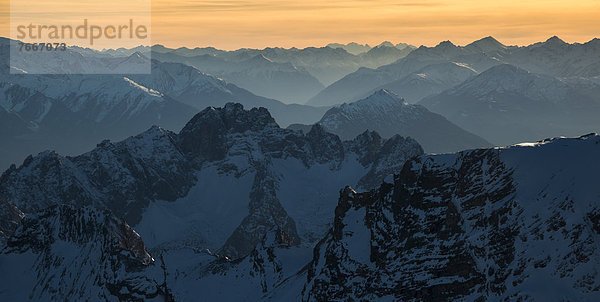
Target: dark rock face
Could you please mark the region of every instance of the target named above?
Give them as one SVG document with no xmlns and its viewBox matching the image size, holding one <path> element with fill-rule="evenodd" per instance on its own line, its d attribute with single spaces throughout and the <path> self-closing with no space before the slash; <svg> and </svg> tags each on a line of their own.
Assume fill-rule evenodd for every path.
<svg viewBox="0 0 600 302">
<path fill-rule="evenodd" d="M 344 157 L 344 148 L 341 139 L 337 136 L 328 132 L 322 127 L 319 125 L 314 125 L 310 131 L 306 135 L 313 155 L 319 163 L 336 162 L 339 164 Z"/>
<path fill-rule="evenodd" d="M 75 157 L 64 157 L 54 152 L 45 152 L 35 157 L 29 157 L 19 169 L 9 169 L 0 178 L 0 192 L 13 199 L 27 213 L 33 213 L 54 204 L 90 205 L 110 209 L 118 215 L 126 218 L 129 223 L 136 224 L 141 217 L 141 212 L 151 200 L 159 199 L 166 200 L 173 200 L 184 195 L 193 182 L 192 166 L 181 153 L 175 142 L 175 134 L 157 127 L 153 127 L 145 133 L 118 143 L 103 142 L 91 152 Z"/>
<path fill-rule="evenodd" d="M 20 209 L 10 202 L 0 197 L 0 247 L 3 245 L 4 241 L 10 237 L 14 232 L 17 228 L 24 216 Z"/>
<path fill-rule="evenodd" d="M 24 276 L 15 276 L 10 280 L 3 282 L 1 291 L 7 296 L 18 300 L 24 297 L 35 300 L 57 300 L 87 299 L 93 297 L 106 300 L 117 299 L 123 301 L 141 301 L 145 299 L 158 298 L 168 299 L 167 289 L 161 278 L 161 270 L 148 252 L 140 236 L 123 221 L 115 217 L 108 211 L 102 211 L 90 208 L 76 208 L 66 205 L 52 207 L 35 215 L 24 218 L 19 228 L 7 242 L 6 248 L 0 253 L 0 270 L 4 272 L 15 272 L 10 261 L 17 261 L 18 266 L 29 272 Z M 34 276 L 33 280 L 25 278 Z"/>
<path fill-rule="evenodd" d="M 218 113 L 213 108 L 209 108 L 196 115 L 181 131 L 182 136 L 179 142 L 183 152 L 191 155 L 195 155 L 207 160 L 218 160 L 223 159 L 226 154 L 226 129 L 223 121 Z"/>
<path fill-rule="evenodd" d="M 267 234 L 267 232 L 273 229 L 279 230 L 278 233 L 279 241 L 285 242 L 289 245 L 296 245 L 300 243 L 300 238 L 297 233 L 296 226 L 294 221 L 280 204 L 276 194 L 277 181 L 268 169 L 268 163 L 256 163 L 257 172 L 250 195 L 249 214 L 229 238 L 223 247 L 221 253 L 235 259 L 248 255 Z"/>
<path fill-rule="evenodd" d="M 192 156 L 198 156 L 202 159 L 209 160 L 221 160 L 226 156 L 227 150 L 227 140 L 226 135 L 229 133 L 243 133 L 247 131 L 260 131 L 268 127 L 278 127 L 275 121 L 268 111 L 264 108 L 254 108 L 246 112 L 241 104 L 228 103 L 222 109 L 210 107 L 195 116 L 182 130 L 179 137 L 179 143 L 183 152 Z"/>
<path fill-rule="evenodd" d="M 367 165 L 374 163 L 377 159 L 378 152 L 382 146 L 385 140 L 376 132 L 367 130 L 361 134 L 356 137 L 348 147 L 352 151 L 359 154 L 361 163 L 366 166 Z"/>
<path fill-rule="evenodd" d="M 419 154 L 423 154 L 424 152 L 422 147 L 414 139 L 401 137 L 400 135 L 396 135 L 385 141 L 375 154 L 370 154 L 372 147 L 371 148 L 366 155 L 365 160 L 373 160 L 373 163 L 369 172 L 359 181 L 359 185 L 364 188 L 376 188 L 388 176 L 402 170 L 404 163 Z M 374 140 L 372 146 L 380 143 L 379 140 Z M 409 152 L 405 152 L 407 150 L 412 150 Z M 402 152 L 399 150 L 405 150 Z"/>
<path fill-rule="evenodd" d="M 554 299 L 559 296 L 591 301 L 600 296 L 597 272 L 592 268 L 600 259 L 596 245 L 598 233 L 598 199 L 588 199 L 598 191 L 577 181 L 567 184 L 551 171 L 557 165 L 567 180 L 595 171 L 596 163 L 589 167 L 588 159 L 598 147 L 598 135 L 566 141 L 555 140 L 545 141 L 534 147 L 466 151 L 452 155 L 424 156 L 408 161 L 400 174 L 396 175 L 393 184 L 384 184 L 379 189 L 364 193 L 357 193 L 348 187 L 341 192 L 332 230 L 315 248 L 303 292 L 303 301 L 343 300 L 364 301 L 387 299 L 406 301 L 484 301 L 488 300 L 519 301 Z M 569 164 L 547 164 L 572 150 L 584 159 L 571 159 Z M 545 158 L 538 163 L 531 163 L 530 154 Z M 549 283 L 558 289 L 548 292 Z M 582 162 L 588 162 L 585 168 L 581 166 Z M 563 187 L 552 189 L 560 183 Z"/>
</svg>

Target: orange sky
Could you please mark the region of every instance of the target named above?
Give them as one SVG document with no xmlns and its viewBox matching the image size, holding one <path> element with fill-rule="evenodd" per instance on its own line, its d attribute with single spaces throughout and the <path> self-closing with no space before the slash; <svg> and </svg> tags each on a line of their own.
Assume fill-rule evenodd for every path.
<svg viewBox="0 0 600 302">
<path fill-rule="evenodd" d="M 600 35 L 600 0 L 498 0 L 494 1 L 482 0 L 309 0 L 298 1 L 278 0 L 220 0 L 204 1 L 182 0 L 152 0 L 152 42 L 172 47 L 186 46 L 191 47 L 213 46 L 224 49 L 235 49 L 243 47 L 260 48 L 271 46 L 292 47 L 321 46 L 331 42 L 355 42 L 377 44 L 382 41 L 405 42 L 416 45 L 434 45 L 443 40 L 448 40 L 461 45 L 491 34 L 505 44 L 529 44 L 556 35 L 569 42 L 584 42 Z M 1 21 L 3 37 L 9 35 L 8 0 L 0 0 L 2 6 Z M 60 7 L 65 7 L 66 0 L 55 1 L 39 0 L 48 3 L 56 3 L 55 18 L 62 18 Z M 104 7 L 121 7 L 124 1 L 102 0 Z M 141 0 L 129 0 L 130 4 Z"/>
</svg>

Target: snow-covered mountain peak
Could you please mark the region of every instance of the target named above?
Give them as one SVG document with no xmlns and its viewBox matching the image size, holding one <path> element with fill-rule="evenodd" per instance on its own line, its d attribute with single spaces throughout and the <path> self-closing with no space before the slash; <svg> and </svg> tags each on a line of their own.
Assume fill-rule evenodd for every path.
<svg viewBox="0 0 600 302">
<path fill-rule="evenodd" d="M 552 77 L 533 73 L 521 68 L 508 64 L 502 64 L 493 67 L 449 91 L 450 95 L 460 94 L 468 91 L 472 94 L 481 97 L 499 93 L 506 93 L 525 96 L 532 99 L 546 100 L 557 103 L 565 99 L 565 95 L 569 92 L 566 84 Z"/>
<path fill-rule="evenodd" d="M 559 137 L 549 138 L 535 142 L 526 142 L 515 144 L 511 146 L 503 147 L 499 147 L 496 149 L 507 149 L 523 147 L 542 147 L 546 145 L 558 145 L 566 147 L 573 147 L 578 144 L 582 142 L 586 142 L 590 144 L 600 144 L 600 135 L 597 133 L 591 133 L 589 134 L 574 138 L 562 137 L 564 136 Z"/>
<path fill-rule="evenodd" d="M 135 66 L 141 64 L 151 64 L 150 59 L 146 56 L 138 51 L 136 51 L 130 55 L 120 62 L 120 64 L 129 64 L 124 66 Z"/>
<path fill-rule="evenodd" d="M 417 107 L 413 105 L 410 105 L 397 95 L 389 90 L 381 89 L 366 98 L 349 104 L 345 103 L 337 107 L 330 109 L 324 116 L 320 123 L 324 125 L 326 128 L 333 129 L 329 117 L 336 115 L 342 115 L 348 118 L 357 115 L 361 115 L 377 113 L 383 114 L 388 110 L 392 108 L 403 108 L 407 109 Z"/>
<path fill-rule="evenodd" d="M 399 100 L 401 99 L 398 95 L 391 91 L 386 89 L 379 89 L 373 93 L 371 97 L 384 98 L 384 99 L 393 100 Z"/>
</svg>

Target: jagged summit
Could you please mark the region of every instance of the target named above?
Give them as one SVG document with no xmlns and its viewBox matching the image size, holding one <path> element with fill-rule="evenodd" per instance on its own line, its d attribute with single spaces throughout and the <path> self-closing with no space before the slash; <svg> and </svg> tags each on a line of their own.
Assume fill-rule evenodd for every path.
<svg viewBox="0 0 600 302">
<path fill-rule="evenodd" d="M 395 99 L 404 101 L 395 93 L 387 89 L 379 89 L 372 94 L 371 97 L 381 97 Z"/>
<path fill-rule="evenodd" d="M 557 36 L 552 36 L 552 37 L 545 41 L 544 44 L 555 46 L 558 46 L 567 45 L 568 43 L 561 39 Z"/>
<path fill-rule="evenodd" d="M 381 43 L 376 47 L 394 47 L 396 46 L 392 43 L 388 41 L 385 41 Z"/>
<path fill-rule="evenodd" d="M 408 161 L 400 174 L 396 175 L 393 184 L 383 184 L 378 190 L 358 193 L 348 186 L 341 192 L 331 229 L 326 239 L 318 243 L 304 283 L 303 299 L 307 301 L 327 300 L 335 296 L 337 300 L 450 301 L 502 301 L 521 297 L 525 300 L 553 300 L 557 297 L 581 301 L 596 301 L 599 297 L 597 264 L 600 260 L 597 242 L 600 231 L 600 203 L 598 186 L 593 185 L 598 169 L 598 136 L 583 138 L 560 138 L 543 145 L 465 151 L 448 155 L 421 156 Z M 593 286 L 581 286 L 582 279 Z M 557 288 L 548 294 L 548 286 Z"/>
<path fill-rule="evenodd" d="M 148 57 L 141 53 L 142 52 L 136 51 L 130 55 L 129 58 L 134 58 L 144 60 L 148 60 Z"/>
<path fill-rule="evenodd" d="M 236 103 L 228 103 L 222 108 L 209 107 L 199 113 L 191 119 L 181 131 L 178 136 L 178 141 L 181 148 L 184 153 L 198 155 L 209 160 L 216 160 L 224 158 L 228 148 L 226 145 L 226 135 L 229 133 L 242 133 L 248 131 L 259 131 L 269 128 L 279 128 L 279 126 L 270 114 L 268 110 L 262 107 L 245 110 L 242 104 Z"/>
<path fill-rule="evenodd" d="M 501 43 L 497 40 L 491 36 L 489 36 L 473 42 L 464 47 L 467 48 L 475 48 L 480 51 L 485 52 L 496 51 L 501 50 L 506 48 L 506 46 Z"/>
<path fill-rule="evenodd" d="M 357 115 L 362 115 L 372 113 L 385 114 L 386 110 L 393 108 L 412 108 L 414 107 L 405 102 L 404 100 L 392 91 L 385 89 L 379 89 L 368 97 L 352 103 L 345 103 L 337 107 L 330 109 L 324 116 L 320 123 L 325 124 L 327 129 L 332 126 L 326 121 L 328 121 L 327 117 L 336 114 L 342 113 L 349 117 Z"/>
<path fill-rule="evenodd" d="M 262 130 L 266 127 L 278 127 L 278 125 L 267 109 L 262 107 L 246 110 L 242 104 L 236 103 L 227 103 L 224 107 L 220 108 L 213 107 L 209 107 L 199 113 L 190 120 L 183 129 L 180 134 L 184 135 L 201 127 L 219 127 L 226 131 L 239 132 L 244 132 L 249 130 L 256 131 Z"/>
<path fill-rule="evenodd" d="M 448 39 L 447 41 L 443 41 L 439 43 L 439 44 L 434 47 L 436 48 L 444 49 L 447 48 L 456 48 L 457 46 L 450 41 Z"/>
<path fill-rule="evenodd" d="M 377 131 L 382 137 L 389 138 L 397 134 L 415 139 L 422 145 L 426 152 L 450 152 L 477 147 L 491 146 L 485 140 L 461 129 L 448 121 L 440 115 L 434 113 L 419 105 L 409 104 L 393 92 L 381 88 L 368 97 L 350 104 L 346 103 L 328 110 L 319 123 L 328 130 L 338 135 L 345 140 L 351 139 L 368 129 Z"/>
</svg>

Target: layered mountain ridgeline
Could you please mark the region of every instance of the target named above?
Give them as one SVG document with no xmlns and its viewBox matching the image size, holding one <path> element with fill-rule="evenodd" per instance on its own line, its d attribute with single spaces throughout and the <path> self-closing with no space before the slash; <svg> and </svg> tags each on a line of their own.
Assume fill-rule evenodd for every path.
<svg viewBox="0 0 600 302">
<path fill-rule="evenodd" d="M 374 68 L 394 62 L 410 53 L 415 47 L 402 43 L 396 45 L 386 42 L 373 48 L 369 47 L 364 53 L 354 54 L 340 47 L 331 46 L 318 48 L 310 47 L 304 49 L 290 48 L 241 49 L 234 51 L 223 51 L 211 47 L 190 49 L 185 47 L 173 49 L 158 45 L 151 47 L 138 47 L 131 49 L 104 50 L 100 51 L 75 47 L 70 48 L 75 52 L 95 59 L 112 60 L 126 58 L 136 53 L 164 62 L 182 63 L 197 68 L 203 72 L 216 76 L 258 95 L 276 99 L 288 103 L 304 103 L 328 85 L 361 67 L 367 67 Z"/>
<path fill-rule="evenodd" d="M 325 47 L 310 47 L 302 49 L 294 48 L 289 49 L 279 48 L 251 49 L 241 49 L 233 51 L 224 51 L 209 47 L 192 49 L 186 48 L 171 49 L 158 45 L 152 47 L 152 57 L 165 62 L 179 62 L 194 66 L 205 72 L 221 76 L 227 80 L 230 75 L 235 75 L 240 80 L 251 77 L 253 72 L 265 75 L 267 70 L 278 70 L 286 73 L 299 75 L 306 72 L 323 84 L 329 85 L 361 67 L 374 68 L 394 62 L 410 53 L 415 47 L 402 43 L 395 45 L 387 42 L 372 48 L 365 49 L 365 53 L 354 53 L 343 47 L 332 45 Z M 256 58 L 266 58 L 260 66 L 255 66 L 258 70 L 248 73 L 243 67 Z M 276 84 L 277 79 L 272 77 L 264 77 L 260 75 L 267 83 Z M 302 96 L 313 97 L 306 92 L 300 92 Z M 260 94 L 251 87 L 247 87 L 250 91 Z M 270 89 L 276 90 L 275 84 Z M 294 98 L 289 94 L 286 98 Z M 303 81 L 300 86 L 307 82 Z"/>
<path fill-rule="evenodd" d="M 455 154 L 423 156 L 407 162 L 392 184 L 385 184 L 378 189 L 365 193 L 357 193 L 349 187 L 342 191 L 330 233 L 317 246 L 309 268 L 283 284 L 270 295 L 275 301 L 284 291 L 302 288 L 302 301 L 390 300 L 413 301 L 560 301 L 568 300 L 593 301 L 600 299 L 600 279 L 596 268 L 600 262 L 598 247 L 600 232 L 598 213 L 600 209 L 600 189 L 595 183 L 599 169 L 600 135 L 590 135 L 574 139 L 556 139 L 504 148 L 468 151 Z"/>
<path fill-rule="evenodd" d="M 509 63 L 530 71 L 555 77 L 584 77 L 588 78 L 600 76 L 600 61 L 596 55 L 600 49 L 600 40 L 595 39 L 583 44 L 568 44 L 555 37 L 543 42 L 523 47 L 505 46 L 490 36 L 465 46 L 457 46 L 448 41 L 443 42 L 435 47 L 422 46 L 396 62 L 374 69 L 362 68 L 330 85 L 307 103 L 314 105 L 335 105 L 360 99 L 379 87 L 389 89 L 412 102 L 417 102 L 422 98 L 453 87 L 458 79 L 466 80 L 471 72 L 480 73 L 496 65 Z M 422 88 L 416 91 L 410 82 Z M 459 65 L 467 68 L 460 70 Z"/>
<path fill-rule="evenodd" d="M 221 78 L 226 81 L 248 90 L 257 95 L 280 100 L 286 103 L 304 103 L 324 88 L 323 84 L 303 68 L 299 68 L 288 62 L 283 63 L 275 62 L 261 54 L 241 61 L 230 61 L 224 58 L 215 57 L 211 55 L 185 56 L 174 53 L 152 53 L 152 58 L 164 62 L 176 62 L 195 67 L 204 72 Z"/>
<path fill-rule="evenodd" d="M 155 127 L 139 135 L 117 143 L 104 141 L 91 152 L 76 157 L 62 156 L 54 152 L 46 152 L 27 158 L 21 167 L 12 167 L 0 177 L 0 192 L 26 213 L 34 213 L 56 204 L 85 205 L 109 209 L 136 227 L 151 247 L 164 249 L 186 247 L 212 250 L 234 259 L 247 255 L 270 229 L 278 228 L 288 235 L 294 245 L 304 242 L 309 245 L 327 230 L 338 188 L 350 183 L 365 188 L 376 187 L 387 176 L 399 170 L 403 162 L 424 152 L 415 140 L 396 136 L 387 140 L 372 132 L 365 132 L 352 141 L 344 141 L 316 126 L 307 134 L 280 128 L 265 108 L 244 110 L 242 105 L 231 103 L 222 108 L 207 108 L 192 119 L 179 134 Z"/>
<path fill-rule="evenodd" d="M 164 301 L 170 298 L 165 282 L 163 269 L 148 252 L 140 236 L 124 222 L 109 212 L 86 207 L 76 208 L 66 205 L 55 205 L 37 213 L 27 215 L 8 239 L 0 252 L 0 272 L 4 278 L 0 285 L 0 296 L 7 301 L 101 300 L 108 301 L 145 301 L 154 299 Z M 3 202 L 0 212 L 6 210 Z"/>
<path fill-rule="evenodd" d="M 573 136 L 582 133 L 599 131 L 600 127 L 600 120 L 596 117 L 600 116 L 600 84 L 592 79 L 578 78 L 557 78 L 545 75 L 532 73 L 513 65 L 503 64 L 491 68 L 455 87 L 437 95 L 425 98 L 419 103 L 432 111 L 443 115 L 458 126 L 488 139 L 494 144 L 505 145 L 552 136 Z"/>
<path fill-rule="evenodd" d="M 457 126 L 439 114 L 431 112 L 421 105 L 409 104 L 388 90 L 380 90 L 366 98 L 350 104 L 345 104 L 328 110 L 318 123 L 328 131 L 338 135 L 343 139 L 350 139 L 367 130 L 373 130 L 385 137 L 390 137 L 397 135 L 414 138 L 421 144 L 426 152 L 436 153 L 455 152 L 464 150 L 492 146 L 486 140 Z M 294 124 L 288 128 L 308 131 L 311 126 Z"/>
<path fill-rule="evenodd" d="M 111 66 L 111 62 L 94 57 L 85 57 L 74 51 L 61 52 L 64 58 L 45 57 L 59 54 L 42 54 L 30 58 L 25 62 L 10 62 L 16 66 L 9 66 L 10 40 L 0 38 L 0 56 L 7 65 L 0 65 L 0 126 L 0 140 L 5 143 L 1 149 L 0 169 L 5 169 L 12 163 L 20 163 L 27 155 L 47 149 L 54 149 L 67 154 L 78 154 L 89 150 L 99 141 L 106 138 L 118 140 L 137 134 L 155 124 L 177 132 L 196 113 L 208 106 L 221 106 L 229 102 L 238 102 L 250 107 L 267 107 L 282 125 L 310 121 L 317 121 L 327 109 L 300 105 L 287 105 L 275 100 L 257 96 L 248 91 L 203 73 L 192 67 L 183 64 L 154 62 L 136 52 L 130 55 L 151 67 L 150 75 L 122 73 L 124 75 L 76 75 L 83 71 L 77 68 L 88 66 L 92 62 Z M 66 75 L 41 75 L 27 74 L 27 64 L 31 61 L 42 67 L 44 62 L 71 59 L 73 64 L 64 66 Z"/>
<path fill-rule="evenodd" d="M 9 237 L 0 255 L 0 272 L 13 277 L 2 285 L 0 296 L 18 300 L 65 299 L 141 300 L 156 299 L 190 300 L 200 296 L 208 300 L 293 301 L 400 300 L 404 301 L 557 300 L 593 301 L 600 297 L 596 267 L 600 261 L 596 242 L 600 235 L 600 192 L 595 183 L 599 166 L 600 136 L 590 135 L 574 139 L 561 138 L 503 148 L 471 150 L 454 154 L 424 155 L 410 159 L 404 150 L 412 142 L 398 137 L 385 141 L 375 133 L 366 133 L 347 143 L 317 126 L 307 135 L 278 128 L 264 109 L 245 110 L 233 104 L 222 109 L 210 108 L 194 118 L 179 135 L 155 128 L 142 135 L 116 144 L 104 142 L 93 152 L 73 159 L 57 156 L 54 162 L 42 156 L 28 160 L 29 164 L 4 174 L 0 180 L 1 192 L 25 210 L 26 219 L 12 203 L 2 202 L 2 216 L 10 212 L 14 224 L 2 229 Z M 97 200 L 94 207 L 111 208 L 119 216 L 126 212 L 112 204 L 110 196 L 122 190 L 131 197 L 149 194 L 147 206 L 141 206 L 141 221 L 135 225 L 142 238 L 111 212 L 86 206 L 91 195 Z M 358 171 L 374 170 L 373 166 L 395 168 L 381 175 L 396 173 L 394 180 L 366 193 L 357 193 L 349 187 L 338 192 L 339 184 L 361 176 L 331 180 Z M 159 191 L 175 192 L 173 201 L 161 200 Z M 31 213 L 44 197 L 49 207 Z M 52 196 L 52 192 L 61 192 L 67 205 Z M 400 141 L 405 147 L 386 152 Z M 172 176 L 157 176 L 156 171 L 167 171 Z M 69 193 L 82 199 L 69 201 Z M 191 173 L 178 180 L 173 175 Z M 339 195 L 337 206 L 329 201 Z M 322 187 L 336 187 L 326 193 Z"/>
<path fill-rule="evenodd" d="M 14 281 L 24 285 L 19 288 L 8 283 L 2 296 L 27 299 L 23 294 L 31 293 L 28 299 L 48 298 L 107 299 L 116 295 L 124 299 L 160 297 L 168 294 L 182 301 L 200 295 L 219 297 L 259 297 L 309 262 L 313 244 L 328 230 L 339 188 L 349 183 L 366 189 L 376 187 L 388 176 L 399 171 L 406 160 L 424 153 L 416 141 L 397 136 L 386 140 L 374 132 L 365 132 L 352 141 L 344 141 L 316 126 L 307 134 L 280 128 L 265 108 L 244 110 L 241 104 L 228 104 L 222 108 L 210 107 L 198 114 L 177 134 L 157 127 L 118 143 L 102 142 L 91 152 L 76 157 L 65 157 L 51 151 L 27 158 L 21 167 L 13 167 L 0 176 L 0 192 L 28 214 L 15 234 L 9 237 L 1 268 L 7 274 L 22 274 Z M 118 238 L 111 226 L 117 221 L 112 217 L 124 217 L 140 234 L 149 250 L 161 262 L 127 267 L 132 260 L 122 255 L 130 253 L 116 247 L 111 238 Z M 221 285 L 224 280 L 241 286 L 238 292 L 224 291 L 215 287 L 214 282 Z M 107 220 L 87 222 L 89 210 Z M 71 230 L 83 230 L 82 237 L 65 237 Z M 93 278 L 83 277 L 90 271 L 95 271 Z M 43 240 L 29 234 L 45 234 Z M 214 293 L 206 294 L 206 288 L 215 288 Z M 108 224 L 109 231 L 96 228 Z M 67 223 L 69 227 L 56 226 Z"/>
</svg>

